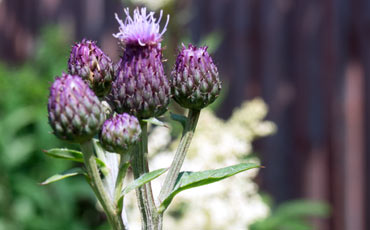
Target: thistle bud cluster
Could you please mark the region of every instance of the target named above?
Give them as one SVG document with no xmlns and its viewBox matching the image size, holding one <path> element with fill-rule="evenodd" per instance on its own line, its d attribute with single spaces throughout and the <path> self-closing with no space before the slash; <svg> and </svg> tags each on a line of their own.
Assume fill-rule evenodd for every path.
<svg viewBox="0 0 370 230">
<path fill-rule="evenodd" d="M 168 24 L 169 15 L 161 30 L 162 10 L 157 20 L 154 13 L 143 8 L 134 10 L 131 17 L 129 10 L 125 9 L 126 19 L 123 21 L 116 15 L 120 30 L 114 35 L 122 49 L 118 62 L 114 63 L 98 46 L 96 42 L 85 39 L 73 45 L 68 60 L 68 71 L 55 79 L 50 88 L 48 103 L 48 118 L 54 134 L 61 139 L 80 144 L 87 178 L 107 216 L 109 222 L 113 229 L 121 230 L 128 229 L 124 213 L 123 201 L 125 193 L 135 188 L 143 221 L 143 229 L 161 229 L 162 215 L 173 198 L 170 193 L 175 193 L 174 188 L 196 127 L 201 110 L 215 101 L 222 89 L 217 68 L 207 51 L 207 47 L 183 46 L 178 55 L 170 76 L 166 76 L 164 65 L 162 40 Z M 169 168 L 158 198 L 162 202 L 158 208 L 152 194 L 150 181 L 166 171 L 161 169 L 152 174 L 148 170 L 147 131 L 146 122 L 161 124 L 156 119 L 149 119 L 164 115 L 172 98 L 181 106 L 189 110 L 188 117 L 174 118 L 183 123 L 183 133 L 173 161 Z M 136 182 L 124 188 L 124 180 L 127 170 L 131 166 Z M 94 137 L 100 139 L 93 141 Z"/>
<path fill-rule="evenodd" d="M 205 47 L 197 48 L 193 45 L 183 46 L 178 55 L 170 79 L 165 75 L 161 42 L 169 20 L 168 15 L 164 28 L 160 30 L 161 12 L 159 19 L 155 18 L 154 12 L 149 12 L 144 8 L 134 10 L 132 17 L 129 10 L 125 8 L 126 20 L 123 21 L 116 16 L 119 26 L 119 32 L 113 35 L 119 42 L 123 48 L 121 58 L 115 66 L 109 57 L 97 46 L 96 42 L 84 39 L 72 47 L 68 63 L 69 74 L 62 73 L 62 77 L 56 79 L 51 88 L 48 106 L 49 116 L 49 121 L 57 137 L 74 142 L 83 142 L 100 133 L 100 139 L 104 147 L 110 151 L 121 152 L 137 141 L 140 130 L 138 120 L 159 116 L 165 113 L 172 97 L 180 105 L 185 108 L 199 110 L 214 102 L 221 90 L 221 83 L 218 76 L 218 71 Z M 105 117 L 103 115 L 106 110 L 102 105 L 102 100 L 106 100 L 117 115 L 106 121 L 102 127 Z"/>
</svg>

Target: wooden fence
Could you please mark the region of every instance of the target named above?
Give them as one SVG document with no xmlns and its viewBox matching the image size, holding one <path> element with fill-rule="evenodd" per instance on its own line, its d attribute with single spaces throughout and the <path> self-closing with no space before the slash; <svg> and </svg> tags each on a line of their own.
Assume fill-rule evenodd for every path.
<svg viewBox="0 0 370 230">
<path fill-rule="evenodd" d="M 225 117 L 229 116 L 233 108 L 246 99 L 262 96 L 270 106 L 269 118 L 276 122 L 279 130 L 277 134 L 264 140 L 258 142 L 256 146 L 267 169 L 261 170 L 261 188 L 274 196 L 278 202 L 296 198 L 307 198 L 329 201 L 332 206 L 332 218 L 328 221 L 318 222 L 315 229 L 336 230 L 361 230 L 370 229 L 369 199 L 370 179 L 370 138 L 370 88 L 370 1 L 364 0 L 197 0 L 190 1 L 181 0 L 171 5 L 171 10 L 179 10 L 183 7 L 188 7 L 191 16 L 189 22 L 185 24 L 191 32 L 191 38 L 196 41 L 206 34 L 216 31 L 221 33 L 223 40 L 215 55 L 215 59 L 229 88 L 220 116 Z M 113 53 L 115 44 L 110 34 L 116 30 L 116 23 L 112 16 L 121 6 L 120 1 L 88 0 L 0 0 L 0 57 L 8 61 L 17 62 L 25 59 L 32 51 L 34 39 L 42 26 L 48 23 L 57 23 L 71 27 L 75 37 L 80 38 L 84 36 L 102 41 L 104 46 Z M 172 20 L 176 19 L 177 15 L 172 15 Z"/>
</svg>

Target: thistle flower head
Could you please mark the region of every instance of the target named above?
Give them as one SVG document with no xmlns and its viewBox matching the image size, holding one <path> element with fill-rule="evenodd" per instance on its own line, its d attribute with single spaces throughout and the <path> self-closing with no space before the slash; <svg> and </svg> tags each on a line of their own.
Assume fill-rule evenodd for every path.
<svg viewBox="0 0 370 230">
<path fill-rule="evenodd" d="M 102 106 L 98 98 L 85 82 L 78 75 L 71 75 L 63 73 L 61 77 L 56 78 L 50 89 L 50 93 L 48 101 L 48 114 L 49 122 L 56 136 L 64 140 L 81 143 L 88 140 L 94 136 L 100 128 L 104 121 L 104 115 Z"/>
<path fill-rule="evenodd" d="M 128 150 L 129 147 L 137 143 L 140 137 L 141 132 L 141 128 L 138 119 L 134 116 L 125 113 L 123 114 L 118 114 L 104 122 L 100 135 L 100 141 L 103 147 L 107 150 L 111 152 L 123 153 Z"/>
<path fill-rule="evenodd" d="M 75 44 L 72 48 L 68 64 L 69 73 L 80 76 L 84 80 L 86 81 L 93 90 L 97 96 L 102 97 L 109 93 L 113 79 L 114 75 L 113 63 L 109 57 L 97 46 L 95 42 L 84 39 L 82 42 Z"/>
<path fill-rule="evenodd" d="M 136 8 L 133 13 L 133 17 L 130 16 L 129 9 L 125 7 L 124 11 L 126 15 L 126 18 L 124 22 L 115 14 L 116 19 L 119 24 L 119 32 L 112 35 L 126 45 L 133 45 L 137 44 L 141 46 L 154 45 L 159 44 L 162 39 L 162 36 L 166 31 L 169 19 L 169 15 L 167 15 L 167 20 L 164 28 L 160 32 L 160 22 L 162 17 L 163 11 L 160 11 L 160 15 L 158 20 L 154 17 L 154 12 L 148 12 L 147 14 L 147 9 L 144 7 L 140 9 Z"/>
<path fill-rule="evenodd" d="M 172 91 L 175 101 L 185 108 L 196 109 L 201 109 L 212 103 L 219 95 L 221 88 L 221 83 L 219 79 L 217 67 L 216 67 L 207 51 L 207 47 L 202 47 L 198 48 L 190 44 L 188 47 L 183 46 L 176 60 L 175 68 L 172 72 L 171 83 Z"/>
<path fill-rule="evenodd" d="M 109 99 L 112 106 L 117 113 L 121 113 L 126 112 L 136 116 L 140 119 L 159 116 L 165 112 L 169 103 L 171 90 L 168 80 L 164 73 L 162 58 L 161 37 L 165 31 L 167 26 L 160 33 L 159 22 L 162 16 L 162 11 L 158 20 L 154 19 L 154 12 L 147 13 L 145 8 L 135 9 L 133 18 L 130 17 L 128 9 L 125 10 L 127 16 L 125 24 L 117 18 L 120 24 L 120 32 L 114 35 L 122 41 L 125 45 L 125 49 L 116 69 L 116 78 L 113 83 Z"/>
<path fill-rule="evenodd" d="M 120 61 L 116 73 L 116 78 L 113 83 L 111 92 L 108 97 L 111 105 L 117 113 L 121 113 L 126 112 L 142 119 L 159 116 L 165 112 L 170 101 L 170 97 L 171 89 L 167 78 L 164 73 L 163 65 L 161 60 L 162 56 L 161 50 L 154 47 L 147 48 L 139 47 L 141 49 L 127 49 Z"/>
</svg>

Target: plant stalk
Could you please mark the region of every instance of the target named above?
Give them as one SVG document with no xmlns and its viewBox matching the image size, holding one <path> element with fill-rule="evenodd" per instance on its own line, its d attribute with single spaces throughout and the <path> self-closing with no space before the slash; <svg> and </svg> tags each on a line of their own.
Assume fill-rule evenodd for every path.
<svg viewBox="0 0 370 230">
<path fill-rule="evenodd" d="M 142 226 L 142 230 L 162 230 L 161 221 L 161 216 L 158 214 L 154 199 L 150 181 L 142 186 L 137 189 L 136 188 L 136 192 L 139 209 L 141 213 Z M 142 131 L 141 135 L 141 139 L 136 149 L 136 153 L 133 154 L 132 165 L 134 176 L 135 179 L 139 178 L 142 174 L 149 172 L 147 156 L 148 155 L 147 142 L 147 122 L 140 121 Z"/>
<path fill-rule="evenodd" d="M 81 144 L 81 149 L 83 153 L 84 161 L 90 181 L 90 184 L 95 193 L 107 216 L 108 221 L 114 230 L 124 230 L 126 229 L 123 223 L 120 215 L 117 211 L 112 201 L 104 187 L 99 172 L 94 154 L 93 142 L 90 140 Z"/>
<path fill-rule="evenodd" d="M 130 164 L 129 161 L 129 154 L 121 154 L 120 157 L 119 173 L 118 174 L 115 187 L 114 200 L 117 203 L 120 198 L 123 188 L 123 184 L 125 176 L 126 176 L 127 170 Z"/>
<path fill-rule="evenodd" d="M 188 118 L 183 131 L 181 139 L 174 158 L 169 169 L 166 177 L 160 192 L 159 201 L 161 202 L 170 194 L 174 187 L 178 176 L 184 161 L 186 155 L 193 137 L 196 128 L 200 113 L 200 110 L 190 109 L 188 113 Z"/>
</svg>

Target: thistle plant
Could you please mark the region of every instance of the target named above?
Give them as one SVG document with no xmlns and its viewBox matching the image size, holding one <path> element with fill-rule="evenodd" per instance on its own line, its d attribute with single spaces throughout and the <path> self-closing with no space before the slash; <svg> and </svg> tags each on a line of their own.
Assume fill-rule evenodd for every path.
<svg viewBox="0 0 370 230">
<path fill-rule="evenodd" d="M 201 110 L 216 100 L 221 90 L 221 83 L 217 69 L 205 47 L 198 48 L 192 45 L 183 46 L 179 53 L 171 76 L 166 76 L 163 65 L 162 39 L 169 23 L 169 14 L 162 30 L 160 24 L 163 14 L 161 10 L 158 20 L 153 12 L 147 12 L 146 8 L 136 8 L 131 17 L 129 9 L 125 9 L 126 18 L 123 22 L 116 14 L 120 32 L 113 34 L 122 49 L 120 59 L 113 72 L 111 59 L 93 42 L 85 40 L 73 46 L 68 64 L 69 74 L 64 74 L 55 80 L 51 87 L 48 106 L 50 124 L 56 136 L 61 139 L 79 144 L 81 151 L 66 149 L 52 149 L 44 152 L 51 156 L 81 162 L 84 167 L 72 169 L 51 177 L 41 184 L 48 184 L 69 177 L 81 174 L 85 176 L 106 216 L 111 227 L 116 230 L 129 229 L 129 223 L 126 217 L 125 204 L 125 195 L 135 190 L 141 216 L 142 230 L 162 230 L 163 216 L 174 197 L 181 191 L 219 181 L 246 170 L 259 167 L 257 163 L 242 163 L 222 168 L 196 172 L 180 172 L 196 129 Z M 183 130 L 181 138 L 171 164 L 151 171 L 149 167 L 148 152 L 148 124 L 168 126 L 157 118 L 165 115 L 171 98 L 181 106 L 188 110 L 188 115 L 170 114 L 172 119 L 182 124 Z M 153 194 L 151 182 L 165 172 L 166 175 L 159 194 Z M 124 183 L 128 168 L 132 169 L 134 181 Z M 107 108 L 107 101 L 111 108 Z"/>
</svg>

